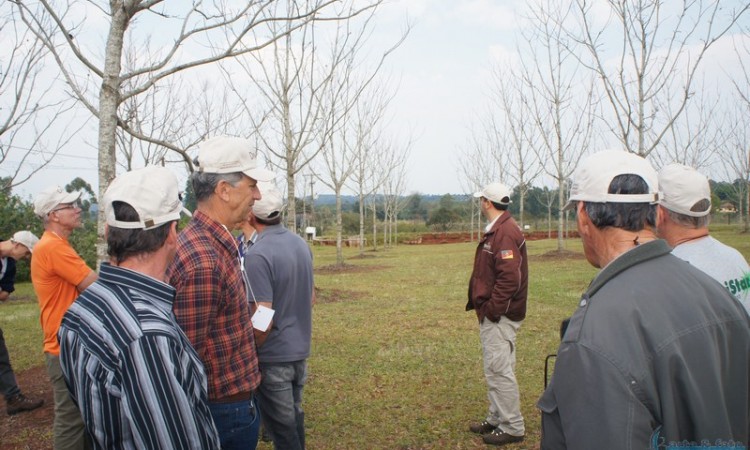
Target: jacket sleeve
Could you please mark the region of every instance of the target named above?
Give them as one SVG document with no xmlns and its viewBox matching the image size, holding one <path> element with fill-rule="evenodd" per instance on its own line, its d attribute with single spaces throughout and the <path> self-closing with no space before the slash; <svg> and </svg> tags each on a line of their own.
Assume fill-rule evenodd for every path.
<svg viewBox="0 0 750 450">
<path fill-rule="evenodd" d="M 501 316 L 507 313 L 511 301 L 521 288 L 522 278 L 521 269 L 522 258 L 519 246 L 510 236 L 503 236 L 499 239 L 499 243 L 493 247 L 494 255 L 494 261 L 495 279 L 490 299 L 482 305 L 483 312 L 491 321 L 495 322 L 499 320 Z"/>
<path fill-rule="evenodd" d="M 577 344 L 561 344 L 551 382 L 537 404 L 542 412 L 543 431 L 541 449 L 577 449 L 586 450 L 603 449 L 649 449 L 653 426 L 650 412 L 637 398 L 633 392 L 638 387 L 636 382 L 628 377 L 611 362 L 594 350 Z"/>
</svg>

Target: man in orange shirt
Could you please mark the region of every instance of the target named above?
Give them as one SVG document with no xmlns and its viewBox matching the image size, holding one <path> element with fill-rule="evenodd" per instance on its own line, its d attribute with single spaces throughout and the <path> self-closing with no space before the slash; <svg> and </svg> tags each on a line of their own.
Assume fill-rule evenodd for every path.
<svg viewBox="0 0 750 450">
<path fill-rule="evenodd" d="M 64 314 L 80 293 L 97 279 L 97 274 L 90 269 L 69 243 L 68 239 L 73 230 L 81 226 L 81 209 L 78 203 L 80 192 L 69 193 L 57 186 L 52 186 L 39 193 L 34 200 L 34 211 L 43 220 L 45 232 L 35 247 L 31 263 L 31 273 L 32 281 L 40 306 L 40 319 L 44 335 L 44 349 L 48 375 L 53 385 L 55 406 L 54 431 L 54 450 L 89 448 L 82 419 L 80 413 L 70 397 L 62 373 L 59 360 L 59 345 L 57 337 L 58 329 Z"/>
</svg>

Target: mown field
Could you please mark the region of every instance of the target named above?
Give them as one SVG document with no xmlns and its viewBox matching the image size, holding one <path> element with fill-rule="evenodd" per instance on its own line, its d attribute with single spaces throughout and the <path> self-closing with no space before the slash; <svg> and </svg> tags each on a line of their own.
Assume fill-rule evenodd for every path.
<svg viewBox="0 0 750 450">
<path fill-rule="evenodd" d="M 466 290 L 475 244 L 449 244 L 441 245 L 404 245 L 356 257 L 357 251 L 347 248 L 347 269 L 334 271 L 335 248 L 314 247 L 318 301 L 314 311 L 313 354 L 309 361 L 310 376 L 304 399 L 308 449 L 463 449 L 486 448 L 479 437 L 467 432 L 469 422 L 483 418 L 487 408 L 476 317 L 473 312 L 465 312 Z M 505 448 L 538 448 L 541 418 L 534 404 L 543 390 L 545 356 L 556 351 L 559 322 L 575 309 L 580 294 L 597 271 L 584 260 L 579 240 L 567 241 L 567 256 L 550 255 L 556 241 L 529 241 L 530 267 L 529 313 L 518 335 L 517 375 L 522 393 L 522 407 L 527 429 L 526 442 Z M 0 305 L 0 320 L 17 373 L 43 364 L 37 308 L 29 285 L 20 285 L 15 300 Z M 729 229 L 716 228 L 713 234 L 750 257 L 750 238 Z M 270 444 L 261 442 L 260 449 L 271 449 Z"/>
</svg>

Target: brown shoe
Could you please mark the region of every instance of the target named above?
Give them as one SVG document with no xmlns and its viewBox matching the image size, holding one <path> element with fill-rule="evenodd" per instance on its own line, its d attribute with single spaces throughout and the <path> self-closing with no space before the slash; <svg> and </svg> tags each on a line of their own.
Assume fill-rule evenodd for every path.
<svg viewBox="0 0 750 450">
<path fill-rule="evenodd" d="M 6 401 L 6 409 L 8 415 L 13 415 L 21 412 L 30 411 L 36 409 L 40 407 L 44 404 L 44 400 L 40 399 L 34 400 L 27 397 L 22 394 L 17 394 Z"/>
<path fill-rule="evenodd" d="M 486 421 L 482 421 L 481 423 L 472 423 L 469 428 L 471 432 L 482 435 L 487 434 L 491 432 L 496 429 L 496 426 L 490 424 Z"/>
<path fill-rule="evenodd" d="M 495 430 L 488 434 L 483 435 L 483 441 L 487 444 L 499 446 L 507 444 L 512 443 L 520 442 L 524 440 L 524 435 L 518 436 L 514 436 L 503 432 L 497 427 Z"/>
</svg>

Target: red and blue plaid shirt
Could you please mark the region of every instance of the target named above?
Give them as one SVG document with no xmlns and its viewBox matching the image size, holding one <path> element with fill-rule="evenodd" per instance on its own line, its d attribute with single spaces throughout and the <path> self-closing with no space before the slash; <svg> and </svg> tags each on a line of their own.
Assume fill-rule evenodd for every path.
<svg viewBox="0 0 750 450">
<path fill-rule="evenodd" d="M 260 383 L 260 375 L 251 319 L 250 307 L 243 282 L 236 242 L 226 227 L 197 210 L 191 221 L 179 235 L 176 256 L 167 273 L 169 281 L 175 288 L 177 292 L 173 308 L 177 321 L 189 339 L 204 364 L 208 382 L 208 399 L 213 401 L 241 393 L 254 391 Z"/>
</svg>

